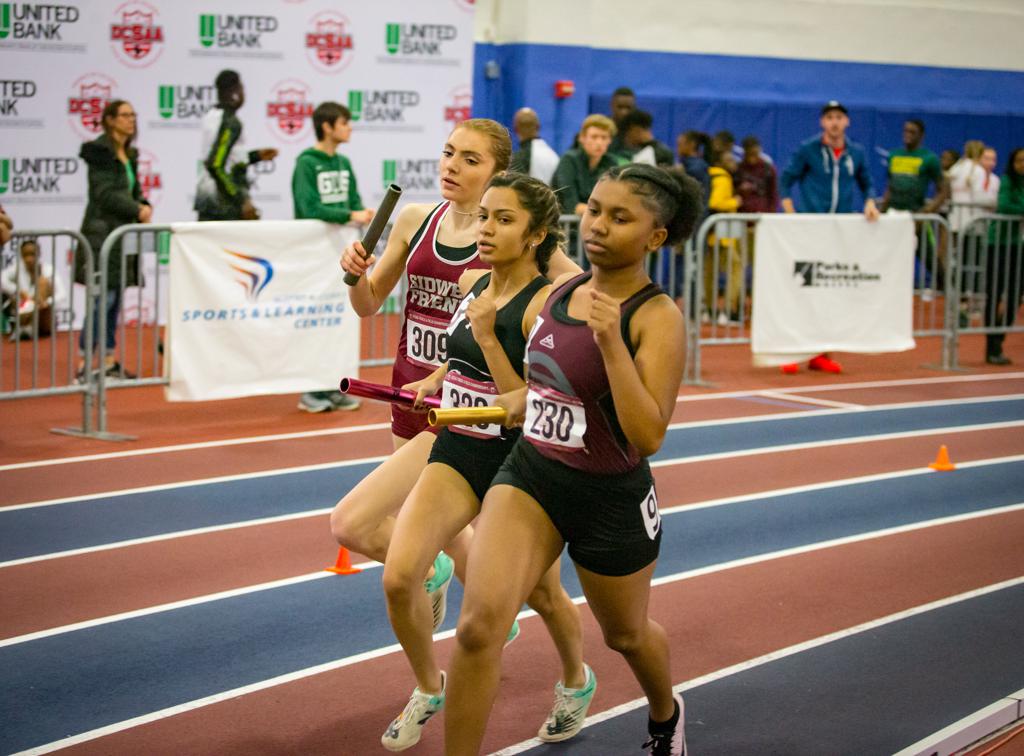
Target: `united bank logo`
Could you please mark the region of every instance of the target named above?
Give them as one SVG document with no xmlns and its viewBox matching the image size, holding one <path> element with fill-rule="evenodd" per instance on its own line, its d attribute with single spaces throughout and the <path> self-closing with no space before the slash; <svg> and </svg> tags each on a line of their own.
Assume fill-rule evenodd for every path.
<svg viewBox="0 0 1024 756">
<path fill-rule="evenodd" d="M 314 106 L 310 99 L 310 87 L 303 82 L 295 79 L 289 79 L 278 83 L 273 88 L 266 107 L 266 115 L 270 123 L 271 130 L 287 141 L 296 141 L 304 137 L 307 127 L 311 122 Z"/>
<path fill-rule="evenodd" d="M 205 56 L 283 58 L 283 53 L 266 49 L 271 36 L 279 30 L 279 20 L 273 16 L 222 14 L 199 14 L 198 37 L 201 49 L 193 50 L 191 54 Z"/>
<path fill-rule="evenodd" d="M 234 273 L 234 280 L 242 287 L 249 302 L 255 303 L 274 276 L 274 270 L 270 261 L 264 258 L 235 251 L 224 248 L 228 266 Z"/>
<path fill-rule="evenodd" d="M 147 67 L 159 58 L 164 46 L 164 29 L 158 22 L 158 10 L 147 3 L 133 1 L 121 5 L 114 13 L 115 19 L 111 25 L 110 38 L 115 56 L 123 63 L 131 67 Z"/>
<path fill-rule="evenodd" d="M 154 208 L 158 206 L 162 197 L 163 184 L 158 159 L 155 154 L 147 150 L 140 150 L 137 162 L 137 176 L 142 194 Z"/>
<path fill-rule="evenodd" d="M 30 100 L 36 97 L 38 90 L 36 82 L 32 80 L 22 79 L 0 79 L 0 127 L 9 126 L 25 126 L 40 127 L 44 124 L 41 119 L 28 120 L 24 117 L 28 114 L 20 109 L 25 100 Z"/>
<path fill-rule="evenodd" d="M 32 157 L 0 158 L 0 195 L 5 201 L 26 203 L 55 204 L 63 202 L 80 203 L 83 198 L 66 196 L 64 183 L 66 178 L 77 173 L 79 169 L 79 161 L 73 157 L 47 156 L 49 157 Z"/>
<path fill-rule="evenodd" d="M 349 19 L 342 14 L 332 11 L 324 11 L 313 16 L 308 23 L 304 41 L 304 46 L 311 64 L 319 71 L 331 74 L 341 72 L 352 60 L 353 38 Z"/>
<path fill-rule="evenodd" d="M 74 5 L 2 2 L 0 6 L 0 47 L 12 42 L 12 46 L 28 49 L 45 49 L 84 52 L 85 44 L 69 44 L 64 36 L 68 26 L 80 22 L 80 9 Z"/>
<path fill-rule="evenodd" d="M 117 83 L 111 77 L 97 73 L 89 73 L 80 77 L 72 84 L 72 91 L 68 99 L 68 112 L 72 128 L 77 134 L 86 139 L 92 139 L 102 131 L 102 112 L 107 103 L 114 99 Z"/>
<path fill-rule="evenodd" d="M 834 288 L 854 288 L 863 283 L 877 283 L 881 281 L 881 274 L 873 272 L 862 270 L 859 263 L 846 263 L 838 261 L 799 261 L 794 261 L 793 280 L 799 287 Z"/>
<path fill-rule="evenodd" d="M 443 117 L 446 122 L 453 128 L 463 121 L 467 120 L 471 117 L 472 109 L 472 89 L 468 86 L 464 85 L 452 90 L 448 96 L 448 103 L 444 106 Z"/>
<path fill-rule="evenodd" d="M 446 46 L 458 38 L 457 26 L 444 24 L 388 23 L 385 30 L 385 48 L 388 56 L 421 60 L 441 59 L 446 57 Z"/>
<path fill-rule="evenodd" d="M 408 131 L 424 131 L 423 118 L 413 111 L 421 105 L 422 98 L 419 92 L 414 90 L 374 90 L 349 90 L 348 95 L 348 107 L 352 115 L 352 122 L 358 122 L 369 130 Z"/>
<path fill-rule="evenodd" d="M 159 122 L 152 124 L 158 128 L 162 126 L 172 126 L 199 128 L 202 117 L 216 105 L 216 93 L 213 85 L 197 84 L 166 84 L 158 86 L 158 113 L 163 124 Z"/>
<path fill-rule="evenodd" d="M 382 166 L 382 188 L 386 190 L 392 183 L 402 186 L 404 195 L 419 193 L 436 194 L 439 174 L 438 163 L 437 159 L 416 159 L 404 158 L 402 159 L 384 159 Z"/>
</svg>

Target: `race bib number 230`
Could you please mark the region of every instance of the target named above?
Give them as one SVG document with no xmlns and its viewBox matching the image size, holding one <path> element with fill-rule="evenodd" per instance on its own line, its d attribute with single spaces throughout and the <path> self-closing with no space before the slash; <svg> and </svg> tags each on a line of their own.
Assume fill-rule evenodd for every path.
<svg viewBox="0 0 1024 756">
<path fill-rule="evenodd" d="M 580 450 L 585 448 L 584 437 L 586 430 L 586 418 L 583 404 L 577 397 L 569 396 L 549 387 L 541 387 L 530 385 L 526 402 L 526 412 L 523 429 L 526 436 L 538 444 L 570 450 Z"/>
</svg>

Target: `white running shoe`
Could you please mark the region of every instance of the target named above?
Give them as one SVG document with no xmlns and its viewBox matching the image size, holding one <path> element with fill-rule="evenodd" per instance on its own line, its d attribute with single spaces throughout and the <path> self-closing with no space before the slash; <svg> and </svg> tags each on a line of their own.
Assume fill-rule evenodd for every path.
<svg viewBox="0 0 1024 756">
<path fill-rule="evenodd" d="M 560 742 L 575 736 L 583 727 L 587 711 L 596 690 L 596 677 L 590 667 L 584 663 L 586 681 L 583 687 L 578 689 L 566 688 L 560 680 L 555 686 L 555 700 L 554 705 L 547 719 L 538 732 L 538 738 L 545 742 Z"/>
<path fill-rule="evenodd" d="M 649 739 L 642 746 L 650 756 L 686 756 L 685 725 L 685 712 L 683 700 L 677 692 L 673 697 L 678 707 L 679 715 L 675 728 L 671 732 L 657 735 L 651 734 Z"/>
<path fill-rule="evenodd" d="M 443 622 L 446 615 L 446 595 L 454 573 L 454 564 L 452 559 L 441 550 L 435 559 L 434 564 L 434 576 L 425 582 L 424 586 L 431 600 L 433 616 L 433 629 L 435 632 Z"/>
<path fill-rule="evenodd" d="M 381 738 L 382 746 L 390 751 L 397 752 L 407 749 L 419 742 L 423 727 L 433 716 L 444 708 L 445 698 L 446 675 L 442 670 L 442 691 L 437 695 L 426 694 L 415 688 L 401 715 L 392 721 Z"/>
</svg>

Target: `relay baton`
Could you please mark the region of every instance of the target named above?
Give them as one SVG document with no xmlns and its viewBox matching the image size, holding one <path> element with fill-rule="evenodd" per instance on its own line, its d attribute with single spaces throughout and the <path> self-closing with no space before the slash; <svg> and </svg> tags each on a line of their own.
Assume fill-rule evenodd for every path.
<svg viewBox="0 0 1024 756">
<path fill-rule="evenodd" d="M 428 425 L 433 426 L 491 424 L 491 423 L 504 424 L 507 420 L 507 411 L 501 407 L 491 406 L 489 407 L 469 407 L 445 409 L 430 409 L 427 415 Z"/>
<path fill-rule="evenodd" d="M 416 392 L 397 388 L 392 386 L 363 381 L 352 378 L 346 377 L 341 379 L 339 389 L 343 393 L 380 401 L 412 406 L 416 397 Z M 440 397 L 434 396 L 424 397 L 423 404 L 429 407 L 439 407 L 441 403 Z"/>
<path fill-rule="evenodd" d="M 361 241 L 367 256 L 371 255 L 393 211 L 402 192 L 402 188 L 392 182 L 388 188 L 383 199 Z M 349 286 L 355 286 L 361 276 L 346 272 L 344 278 L 344 283 Z"/>
</svg>

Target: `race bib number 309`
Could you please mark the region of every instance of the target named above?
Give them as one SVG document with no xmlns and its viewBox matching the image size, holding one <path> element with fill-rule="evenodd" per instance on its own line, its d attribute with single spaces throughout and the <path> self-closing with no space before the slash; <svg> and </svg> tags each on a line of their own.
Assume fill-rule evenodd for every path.
<svg viewBox="0 0 1024 756">
<path fill-rule="evenodd" d="M 525 419 L 523 428 L 525 436 L 539 444 L 569 450 L 580 450 L 585 448 L 584 437 L 586 430 L 586 418 L 583 404 L 577 397 L 569 396 L 551 388 L 531 385 L 527 394 Z"/>
<path fill-rule="evenodd" d="M 409 361 L 422 367 L 435 368 L 439 366 L 446 360 L 447 352 L 447 321 L 417 313 L 409 313 L 406 328 L 406 351 Z"/>
</svg>

